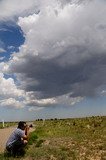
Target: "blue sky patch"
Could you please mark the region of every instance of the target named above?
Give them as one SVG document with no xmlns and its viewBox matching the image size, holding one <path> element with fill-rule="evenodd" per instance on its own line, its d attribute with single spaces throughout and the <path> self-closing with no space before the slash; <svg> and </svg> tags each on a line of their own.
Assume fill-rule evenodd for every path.
<svg viewBox="0 0 106 160">
<path fill-rule="evenodd" d="M 5 61 L 9 59 L 10 55 L 14 52 L 18 52 L 19 50 L 19 46 L 23 44 L 25 40 L 25 37 L 24 39 L 22 31 L 21 29 L 17 24 L 13 23 L 9 22 L 11 23 L 8 22 L 8 23 L 9 24 L 5 23 L 0 24 L 0 48 L 2 48 L 6 51 L 5 52 L 1 52 L 0 55 L 0 57 L 5 57 L 4 59 Z"/>
</svg>

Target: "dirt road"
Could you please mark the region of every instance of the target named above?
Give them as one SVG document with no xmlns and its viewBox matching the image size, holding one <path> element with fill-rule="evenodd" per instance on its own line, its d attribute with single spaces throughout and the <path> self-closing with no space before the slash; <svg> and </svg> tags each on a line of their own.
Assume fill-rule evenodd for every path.
<svg viewBox="0 0 106 160">
<path fill-rule="evenodd" d="M 6 142 L 9 137 L 11 133 L 16 127 L 8 127 L 10 128 L 6 128 L 0 129 L 0 152 L 3 152 L 4 151 Z"/>
<path fill-rule="evenodd" d="M 6 128 L 0 129 L 0 153 L 4 151 L 5 149 L 5 145 L 7 140 L 12 132 L 16 127 L 8 127 L 10 128 Z M 30 132 L 34 130 L 32 127 L 30 130 Z"/>
</svg>

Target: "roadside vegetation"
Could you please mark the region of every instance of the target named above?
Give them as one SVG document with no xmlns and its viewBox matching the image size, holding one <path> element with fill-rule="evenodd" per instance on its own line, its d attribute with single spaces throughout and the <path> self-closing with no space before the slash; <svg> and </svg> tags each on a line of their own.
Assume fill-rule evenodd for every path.
<svg viewBox="0 0 106 160">
<path fill-rule="evenodd" d="M 27 150 L 26 148 L 26 153 L 25 157 L 18 158 L 21 160 L 105 160 L 106 158 L 106 147 L 105 143 L 106 135 L 106 116 L 101 117 L 97 116 L 97 117 L 82 118 L 72 119 L 55 119 L 47 120 L 43 121 L 42 119 L 37 120 L 34 122 L 35 126 L 35 131 L 30 134 L 29 144 Z M 4 157 L 2 153 L 0 159 L 0 160 L 4 159 L 5 160 L 11 160 L 15 158 L 10 157 Z"/>
<path fill-rule="evenodd" d="M 14 126 L 18 123 L 16 122 L 6 122 L 5 121 L 4 126 L 3 128 L 3 124 L 4 123 L 0 122 L 0 129 L 12 126 Z"/>
</svg>

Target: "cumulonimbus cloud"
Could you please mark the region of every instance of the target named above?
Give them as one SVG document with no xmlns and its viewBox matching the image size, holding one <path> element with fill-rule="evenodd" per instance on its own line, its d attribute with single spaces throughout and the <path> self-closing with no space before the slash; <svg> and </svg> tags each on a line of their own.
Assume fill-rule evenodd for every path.
<svg viewBox="0 0 106 160">
<path fill-rule="evenodd" d="M 18 54 L 13 54 L 8 64 L 9 66 L 9 72 L 16 73 L 21 85 L 20 87 L 27 92 L 31 92 L 33 96 L 33 100 L 30 101 L 34 102 L 34 98 L 43 99 L 49 99 L 55 98 L 59 101 L 58 97 L 69 94 L 68 98 L 87 97 L 97 95 L 97 91 L 101 86 L 106 84 L 106 74 L 105 76 L 106 68 L 106 17 L 105 19 L 106 11 L 106 2 L 97 0 L 87 1 L 65 1 L 64 4 L 62 0 L 60 1 L 53 1 L 53 3 L 48 0 L 46 5 L 42 2 L 39 6 L 38 10 L 41 11 L 37 14 L 33 13 L 32 15 L 24 17 L 19 17 L 18 24 L 24 32 L 25 42 L 19 49 L 20 50 Z M 78 101 L 75 99 L 76 103 Z"/>
</svg>

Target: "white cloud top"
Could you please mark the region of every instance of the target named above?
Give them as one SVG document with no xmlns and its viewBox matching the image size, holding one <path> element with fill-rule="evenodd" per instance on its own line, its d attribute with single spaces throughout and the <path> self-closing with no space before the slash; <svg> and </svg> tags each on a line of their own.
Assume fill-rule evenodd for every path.
<svg viewBox="0 0 106 160">
<path fill-rule="evenodd" d="M 53 1 L 55 5 L 51 5 L 50 1 L 47 6 L 41 6 L 41 10 L 39 14 L 34 14 L 30 16 L 26 17 L 19 17 L 19 21 L 18 23 L 24 32 L 26 40 L 24 45 L 26 46 L 27 50 L 27 54 L 29 54 L 35 52 L 41 57 L 46 58 L 52 58 L 59 55 L 63 54 L 67 49 L 73 46 L 83 46 L 87 47 L 87 51 L 86 52 L 76 53 L 77 48 L 71 53 L 70 54 L 72 58 L 71 59 L 70 58 L 68 63 L 78 63 L 80 60 L 91 57 L 93 53 L 89 53 L 93 51 L 95 56 L 95 51 L 98 55 L 101 51 L 106 51 L 106 44 L 105 40 L 106 36 L 105 31 L 106 27 L 106 23 L 105 18 L 103 15 L 105 15 L 106 5 L 97 0 L 95 1 L 79 5 L 79 4 L 74 3 L 70 4 L 70 3 L 66 4 L 63 8 L 61 5 L 62 4 L 57 1 Z M 98 10 L 102 10 L 99 13 Z"/>
</svg>

